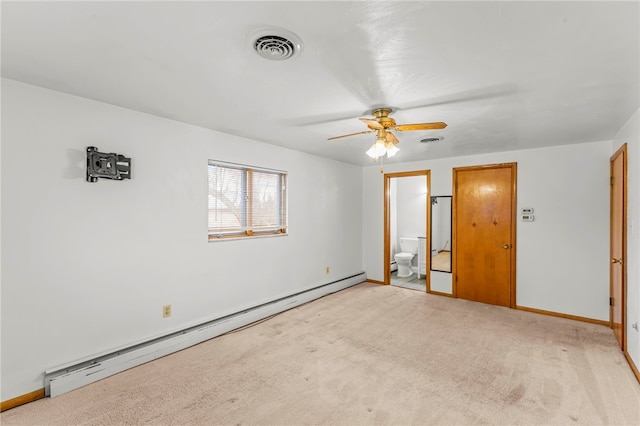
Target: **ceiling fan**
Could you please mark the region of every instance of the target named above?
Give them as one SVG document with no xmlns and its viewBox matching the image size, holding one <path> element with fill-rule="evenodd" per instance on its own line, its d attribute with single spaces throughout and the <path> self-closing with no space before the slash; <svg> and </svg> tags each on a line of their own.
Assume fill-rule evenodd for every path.
<svg viewBox="0 0 640 426">
<path fill-rule="evenodd" d="M 395 120 L 389 116 L 392 111 L 392 108 L 376 108 L 371 113 L 374 118 L 359 118 L 370 130 L 328 138 L 328 140 L 332 140 L 364 134 L 377 132 L 376 141 L 366 153 L 375 160 L 386 155 L 390 157 L 394 156 L 400 149 L 396 146 L 399 142 L 398 138 L 390 130 L 404 131 L 443 129 L 448 125 L 442 122 L 407 124 L 396 124 Z"/>
</svg>

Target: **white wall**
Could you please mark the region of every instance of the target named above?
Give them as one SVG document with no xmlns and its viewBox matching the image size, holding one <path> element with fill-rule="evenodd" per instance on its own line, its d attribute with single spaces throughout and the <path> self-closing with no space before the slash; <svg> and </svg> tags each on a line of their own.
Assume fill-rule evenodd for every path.
<svg viewBox="0 0 640 426">
<path fill-rule="evenodd" d="M 627 143 L 628 157 L 628 176 L 627 198 L 628 202 L 627 213 L 627 237 L 627 311 L 626 320 L 627 351 L 633 360 L 636 366 L 640 368 L 640 336 L 637 329 L 632 328 L 632 324 L 640 322 L 640 194 L 640 109 L 627 122 L 614 138 L 611 153 L 615 152 L 622 144 Z"/>
<path fill-rule="evenodd" d="M 430 169 L 432 194 L 444 195 L 451 194 L 452 167 L 511 162 L 518 162 L 518 208 L 535 207 L 536 222 L 517 222 L 517 305 L 527 307 L 607 321 L 609 317 L 608 301 L 609 293 L 608 259 L 609 243 L 609 157 L 611 153 L 611 141 L 573 145 L 408 163 L 385 165 L 385 173 Z M 380 262 L 383 245 L 383 176 L 376 166 L 363 168 L 363 208 L 367 213 L 363 220 L 363 250 L 363 265 L 370 279 L 383 280 L 383 266 Z M 445 289 L 439 281 L 436 291 L 451 292 L 451 286 Z"/>
<path fill-rule="evenodd" d="M 2 401 L 42 388 L 44 369 L 154 337 L 306 289 L 362 272 L 362 173 L 358 167 L 278 147 L 7 80 L 2 80 Z M 288 236 L 207 243 L 207 162 L 208 158 L 288 171 L 290 232 Z M 132 158 L 132 180 L 85 182 L 85 146 L 96 145 L 100 151 L 121 153 Z M 173 304 L 173 317 L 162 319 L 162 305 Z M 330 266 L 330 275 L 325 274 L 325 266 Z"/>
</svg>

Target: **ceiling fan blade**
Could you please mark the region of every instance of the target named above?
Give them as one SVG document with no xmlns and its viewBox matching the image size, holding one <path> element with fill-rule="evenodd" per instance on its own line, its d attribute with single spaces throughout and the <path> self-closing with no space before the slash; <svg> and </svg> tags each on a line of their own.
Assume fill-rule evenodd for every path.
<svg viewBox="0 0 640 426">
<path fill-rule="evenodd" d="M 394 126 L 394 129 L 400 131 L 428 130 L 439 129 L 443 129 L 448 126 L 445 122 L 434 122 L 432 123 L 425 123 L 407 124 L 403 124 Z"/>
<path fill-rule="evenodd" d="M 372 128 L 377 130 L 385 128 L 377 121 L 372 119 L 364 118 L 359 118 L 361 121 L 371 128 Z"/>
<path fill-rule="evenodd" d="M 367 130 L 369 131 L 365 131 L 356 133 L 349 134 L 333 137 L 328 138 L 328 140 L 333 140 L 348 137 L 363 134 L 367 134 L 375 132 L 375 130 Z"/>
<path fill-rule="evenodd" d="M 389 142 L 390 142 L 395 145 L 395 144 L 399 143 L 399 141 L 396 136 L 391 133 L 387 131 L 386 134 L 386 141 Z"/>
</svg>

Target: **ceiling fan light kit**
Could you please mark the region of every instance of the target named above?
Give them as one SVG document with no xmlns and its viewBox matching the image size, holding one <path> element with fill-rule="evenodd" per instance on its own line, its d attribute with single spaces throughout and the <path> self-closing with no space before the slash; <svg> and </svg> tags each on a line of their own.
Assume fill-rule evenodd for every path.
<svg viewBox="0 0 640 426">
<path fill-rule="evenodd" d="M 399 148 L 391 141 L 387 137 L 388 133 L 384 134 L 385 130 L 379 130 L 379 134 L 375 142 L 366 152 L 367 155 L 375 160 L 385 155 L 389 158 L 393 157 L 398 151 L 399 153 Z"/>
<path fill-rule="evenodd" d="M 398 125 L 393 118 L 389 116 L 392 111 L 392 108 L 377 108 L 372 111 L 373 118 L 359 118 L 363 123 L 369 127 L 369 131 L 354 133 L 328 138 L 330 140 L 370 133 L 377 132 L 376 141 L 365 153 L 375 161 L 386 155 L 388 159 L 392 157 L 400 150 L 396 145 L 400 142 L 390 130 L 406 131 L 443 129 L 448 125 L 443 122 L 422 123 L 410 124 L 402 124 Z"/>
<path fill-rule="evenodd" d="M 393 157 L 399 150 L 399 148 L 394 145 L 390 145 L 392 146 L 386 148 L 387 150 L 387 157 Z"/>
</svg>

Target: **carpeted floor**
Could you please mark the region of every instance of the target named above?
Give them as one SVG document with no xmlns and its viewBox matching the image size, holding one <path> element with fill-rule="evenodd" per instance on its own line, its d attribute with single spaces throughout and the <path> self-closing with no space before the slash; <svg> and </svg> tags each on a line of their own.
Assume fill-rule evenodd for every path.
<svg viewBox="0 0 640 426">
<path fill-rule="evenodd" d="M 268 320 L 130 370 L 52 399 L 45 399 L 1 413 L 2 425 L 69 425 L 176 424 L 189 425 L 240 424 L 299 425 L 304 424 L 345 425 L 387 424 L 392 425 L 550 424 L 565 425 L 581 424 L 640 425 L 640 386 L 617 347 L 611 330 L 602 326 L 443 297 L 395 287 L 364 283 L 286 312 Z"/>
</svg>

